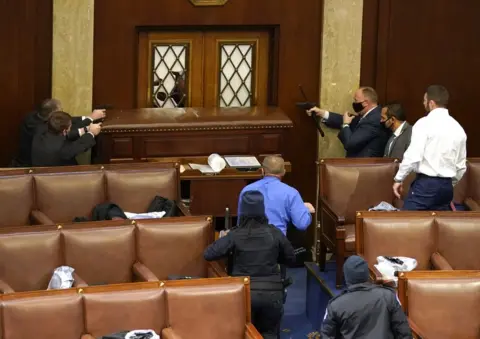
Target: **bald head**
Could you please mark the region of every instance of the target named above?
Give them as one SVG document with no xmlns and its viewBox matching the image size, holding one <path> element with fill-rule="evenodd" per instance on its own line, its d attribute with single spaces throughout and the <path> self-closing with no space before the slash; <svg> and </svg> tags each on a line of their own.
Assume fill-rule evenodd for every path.
<svg viewBox="0 0 480 339">
<path fill-rule="evenodd" d="M 374 88 L 368 87 L 361 87 L 355 92 L 354 97 L 353 108 L 358 114 L 362 115 L 378 105 L 378 96 Z"/>
<path fill-rule="evenodd" d="M 283 158 L 278 156 L 267 156 L 264 160 L 262 164 L 265 174 L 265 175 L 269 175 L 281 177 L 285 174 L 285 162 Z"/>
</svg>

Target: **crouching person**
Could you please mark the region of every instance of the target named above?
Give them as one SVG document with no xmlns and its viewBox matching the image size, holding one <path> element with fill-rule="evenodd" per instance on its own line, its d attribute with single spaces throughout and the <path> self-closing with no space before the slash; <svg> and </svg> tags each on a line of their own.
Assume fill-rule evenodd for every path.
<svg viewBox="0 0 480 339">
<path fill-rule="evenodd" d="M 367 262 L 359 256 L 351 256 L 346 261 L 343 269 L 347 287 L 341 294 L 331 299 L 328 305 L 322 326 L 321 339 L 369 339 L 373 338 L 392 339 L 412 339 L 412 334 L 407 319 L 403 311 L 393 288 L 374 284 L 369 282 L 369 271 Z"/>
<path fill-rule="evenodd" d="M 295 259 L 294 250 L 288 239 L 278 228 L 269 224 L 265 215 L 264 196 L 258 191 L 248 191 L 243 194 L 240 204 L 241 206 L 238 226 L 216 241 L 205 250 L 204 256 L 207 261 L 213 261 L 226 257 L 230 259 L 231 276 L 250 276 L 251 282 L 251 311 L 253 324 L 265 339 L 275 339 L 280 338 L 280 324 L 283 314 L 283 303 L 284 285 L 278 264 L 292 263 Z"/>
</svg>

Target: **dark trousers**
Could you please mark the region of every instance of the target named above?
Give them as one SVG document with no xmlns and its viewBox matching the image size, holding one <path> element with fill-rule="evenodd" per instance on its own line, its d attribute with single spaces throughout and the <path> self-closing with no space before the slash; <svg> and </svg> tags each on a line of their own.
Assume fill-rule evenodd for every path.
<svg viewBox="0 0 480 339">
<path fill-rule="evenodd" d="M 276 339 L 280 338 L 280 325 L 283 314 L 283 291 L 256 290 L 252 289 L 251 292 L 251 307 L 252 323 L 260 333 L 264 339 Z"/>
<path fill-rule="evenodd" d="M 444 211 L 451 210 L 450 205 L 453 199 L 453 187 L 451 178 L 430 177 L 419 173 L 416 178 L 412 183 L 407 197 L 404 203 L 403 210 L 417 210 L 440 211 Z"/>
</svg>

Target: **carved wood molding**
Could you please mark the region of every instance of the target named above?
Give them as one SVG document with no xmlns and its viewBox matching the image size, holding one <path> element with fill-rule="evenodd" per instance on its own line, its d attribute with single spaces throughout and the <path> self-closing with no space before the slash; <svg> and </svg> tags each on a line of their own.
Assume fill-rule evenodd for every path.
<svg viewBox="0 0 480 339">
<path fill-rule="evenodd" d="M 227 3 L 229 1 L 227 0 L 190 0 L 191 3 L 195 6 L 221 6 Z"/>
<path fill-rule="evenodd" d="M 134 128 L 136 127 L 128 128 L 106 128 L 101 132 L 104 134 L 118 133 L 135 132 L 141 133 L 142 132 L 174 132 L 195 131 L 234 130 L 241 130 L 264 129 L 280 129 L 293 128 L 293 125 L 264 125 L 246 126 L 242 126 L 214 127 L 192 127 L 170 128 Z"/>
</svg>

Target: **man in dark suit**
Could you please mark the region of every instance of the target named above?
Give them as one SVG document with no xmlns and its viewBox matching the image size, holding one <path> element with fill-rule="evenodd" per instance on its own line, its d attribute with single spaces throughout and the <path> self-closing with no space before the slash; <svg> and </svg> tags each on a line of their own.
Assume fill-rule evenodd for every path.
<svg viewBox="0 0 480 339">
<path fill-rule="evenodd" d="M 406 151 L 410 144 L 412 130 L 412 126 L 406 121 L 406 117 L 402 105 L 395 103 L 391 103 L 382 108 L 381 115 L 381 123 L 393 132 L 386 145 L 384 153 L 384 157 L 403 159 L 404 152 Z"/>
<path fill-rule="evenodd" d="M 61 102 L 56 99 L 47 99 L 43 101 L 38 110 L 30 113 L 26 116 L 21 126 L 20 133 L 19 148 L 17 157 L 12 161 L 11 166 L 14 167 L 31 167 L 31 150 L 33 137 L 37 133 L 41 133 L 47 130 L 47 119 L 52 112 L 62 110 Z M 72 127 L 67 138 L 74 140 L 79 138 L 81 131 L 83 131 L 95 120 L 105 118 L 105 110 L 94 110 L 90 116 L 86 117 L 72 117 Z"/>
<path fill-rule="evenodd" d="M 340 129 L 338 136 L 346 151 L 346 157 L 383 157 L 386 143 L 391 133 L 380 123 L 381 109 L 378 105 L 378 97 L 376 92 L 373 88 L 367 87 L 361 87 L 355 93 L 352 107 L 355 113 L 346 112 L 343 116 L 339 114 L 331 112 L 315 107 L 308 111 L 307 114 L 315 114 L 323 119 L 323 121 L 327 126 Z"/>
<path fill-rule="evenodd" d="M 72 117 L 67 113 L 61 111 L 57 111 L 50 114 L 47 123 L 47 130 L 42 132 L 36 133 L 33 139 L 32 146 L 32 166 L 40 167 L 77 165 L 76 156 L 92 148 L 95 144 L 95 137 L 101 132 L 101 124 L 89 124 L 87 132 L 78 131 L 81 135 L 77 139 L 73 141 L 67 138 L 72 126 Z"/>
</svg>

